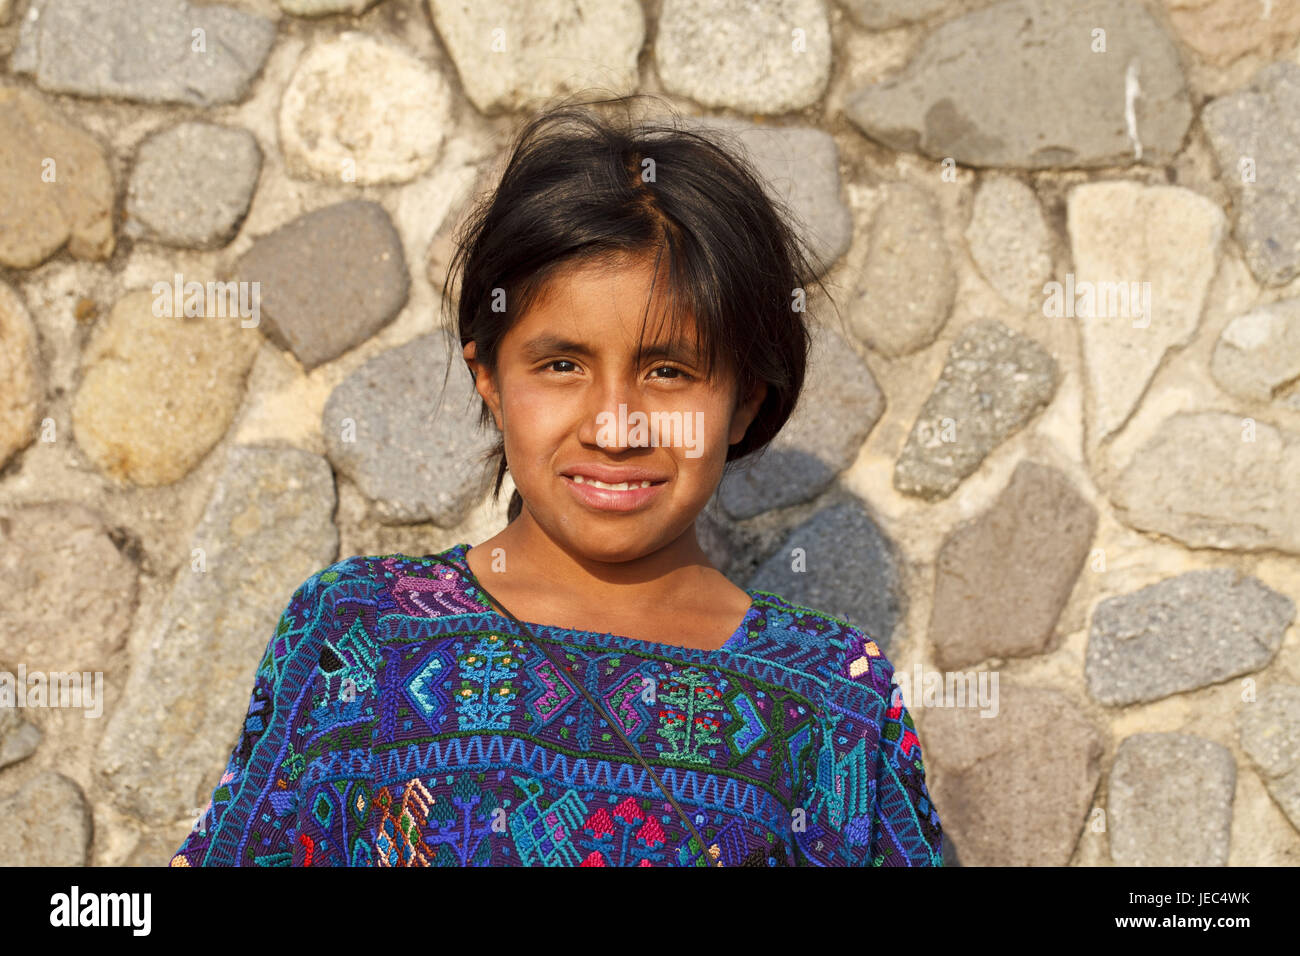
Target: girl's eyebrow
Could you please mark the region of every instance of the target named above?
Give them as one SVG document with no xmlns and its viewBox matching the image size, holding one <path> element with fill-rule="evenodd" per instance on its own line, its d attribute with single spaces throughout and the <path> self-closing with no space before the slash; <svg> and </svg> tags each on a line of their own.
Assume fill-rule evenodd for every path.
<svg viewBox="0 0 1300 956">
<path fill-rule="evenodd" d="M 579 355 L 589 359 L 595 354 L 587 345 L 549 332 L 543 332 L 522 344 L 522 350 L 527 361 L 538 359 L 546 355 L 561 352 Z M 698 360 L 698 352 L 682 340 L 678 339 L 670 343 L 646 346 L 643 354 L 650 359 L 666 358 L 686 362 Z"/>
</svg>

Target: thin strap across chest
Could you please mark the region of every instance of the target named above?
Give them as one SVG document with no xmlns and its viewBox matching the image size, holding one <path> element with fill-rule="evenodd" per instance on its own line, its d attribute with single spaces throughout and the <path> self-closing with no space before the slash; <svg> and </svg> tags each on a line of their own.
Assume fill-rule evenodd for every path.
<svg viewBox="0 0 1300 956">
<path fill-rule="evenodd" d="M 691 820 L 665 786 L 654 770 L 624 733 L 616 720 L 603 709 L 581 680 L 573 681 L 596 711 L 602 715 L 627 748 L 648 772 L 694 837 L 703 857 L 707 859 L 709 855 L 708 847 Z M 515 622 L 534 642 L 555 666 L 557 675 L 562 674 L 563 666 L 552 655 L 545 642 L 540 641 L 533 632 L 485 588 L 469 568 L 467 561 L 463 570 L 455 560 L 447 562 L 471 582 L 477 590 L 499 607 L 503 614 Z M 714 865 L 721 866 L 721 860 Z"/>
</svg>

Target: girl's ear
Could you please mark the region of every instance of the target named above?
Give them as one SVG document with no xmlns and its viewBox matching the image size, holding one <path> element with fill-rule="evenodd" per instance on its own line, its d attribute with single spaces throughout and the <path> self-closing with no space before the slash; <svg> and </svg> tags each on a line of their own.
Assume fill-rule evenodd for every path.
<svg viewBox="0 0 1300 956">
<path fill-rule="evenodd" d="M 756 383 L 747 396 L 739 403 L 733 415 L 727 444 L 734 445 L 741 441 L 750 425 L 753 421 L 768 389 L 768 385 L 761 381 Z"/>
<path fill-rule="evenodd" d="M 464 346 L 463 355 L 473 377 L 475 389 L 487 404 L 496 422 L 499 431 L 503 430 L 499 396 L 496 383 L 486 365 L 478 360 L 476 343 L 472 340 Z"/>
</svg>

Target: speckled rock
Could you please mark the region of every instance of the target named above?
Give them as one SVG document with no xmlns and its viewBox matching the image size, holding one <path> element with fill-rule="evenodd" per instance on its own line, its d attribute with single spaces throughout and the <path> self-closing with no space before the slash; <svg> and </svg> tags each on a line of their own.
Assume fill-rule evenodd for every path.
<svg viewBox="0 0 1300 956">
<path fill-rule="evenodd" d="M 809 106 L 823 95 L 830 76 L 832 53 L 828 13 L 824 0 L 769 0 L 762 5 L 740 0 L 663 0 L 654 45 L 655 67 L 666 91 L 692 99 L 706 107 L 723 107 L 747 113 L 781 114 Z"/>
<path fill-rule="evenodd" d="M 324 408 L 321 426 L 329 459 L 338 471 L 352 479 L 373 503 L 377 520 L 391 524 L 431 521 L 444 529 L 457 526 L 484 496 L 496 474 L 482 462 L 499 433 L 479 426 L 477 397 L 463 368 L 452 368 L 447 375 L 447 356 L 457 357 L 461 349 L 452 347 L 445 332 L 434 332 L 378 354 L 346 378 L 333 390 Z"/>
<path fill-rule="evenodd" d="M 1296 829 L 1300 831 L 1300 687 L 1293 685 L 1274 685 L 1263 690 L 1255 701 L 1242 702 L 1239 707 L 1238 727 L 1240 745 L 1262 777 L 1270 793 Z"/>
<path fill-rule="evenodd" d="M 15 72 L 31 73 L 37 85 L 47 91 L 95 97 L 115 97 L 149 103 L 176 103 L 197 106 L 211 106 L 241 100 L 268 55 L 277 30 L 273 21 L 227 5 L 168 0 L 32 0 L 10 68 Z"/>
<path fill-rule="evenodd" d="M 1235 762 L 1228 748 L 1198 736 L 1179 733 L 1140 733 L 1125 738 L 1118 747 L 1110 776 L 1108 800 L 1108 832 L 1112 860 L 1119 866 L 1222 866 L 1227 865 L 1236 774 Z"/>
<path fill-rule="evenodd" d="M 1187 572 L 1132 592 L 1100 601 L 1093 613 L 1084 669 L 1091 697 L 1111 706 L 1152 701 L 1168 695 L 1204 687 L 1265 668 L 1277 654 L 1285 632 L 1295 615 L 1295 601 L 1232 568 L 1215 568 Z"/>
<path fill-rule="evenodd" d="M 1235 234 L 1243 248 L 1247 263 L 1258 282 L 1270 287 L 1288 283 L 1300 273 L 1300 65 L 1284 60 L 1262 68 L 1244 90 L 1214 99 L 1203 107 L 1201 120 L 1218 160 L 1221 179 L 1232 195 L 1236 215 Z"/>
<path fill-rule="evenodd" d="M 932 500 L 949 496 L 965 477 L 974 472 L 990 451 L 1025 425 L 1055 395 L 1059 374 L 1055 360 L 1040 344 L 994 320 L 984 320 L 965 327 L 950 348 L 947 360 L 934 389 L 921 410 L 895 467 L 893 485 L 901 492 Z"/>
<path fill-rule="evenodd" d="M 972 257 L 983 276 L 1007 303 L 1018 309 L 1042 307 L 1042 288 L 1051 274 L 1050 236 L 1037 196 L 1031 188 L 1019 180 L 1006 176 L 992 176 L 982 180 L 974 199 L 972 217 L 965 234 Z"/>
<path fill-rule="evenodd" d="M 254 136 L 246 130 L 202 122 L 184 122 L 149 137 L 140 147 L 128 186 L 126 209 L 129 217 L 123 229 L 126 234 L 174 246 L 197 248 L 212 248 L 224 245 L 233 237 L 248 210 L 261 168 L 262 154 Z"/>
<path fill-rule="evenodd" d="M 889 358 L 912 353 L 932 343 L 946 322 L 952 309 L 957 283 L 951 252 L 943 236 L 941 214 L 935 201 L 919 187 L 901 183 L 892 185 L 875 213 L 870 229 L 869 249 L 865 264 L 854 285 L 851 318 L 854 334 L 870 348 Z"/>
</svg>

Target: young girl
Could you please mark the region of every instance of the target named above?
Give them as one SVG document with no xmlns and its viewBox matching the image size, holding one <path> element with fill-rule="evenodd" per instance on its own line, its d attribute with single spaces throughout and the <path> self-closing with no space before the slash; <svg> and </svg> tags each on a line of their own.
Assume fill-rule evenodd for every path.
<svg viewBox="0 0 1300 956">
<path fill-rule="evenodd" d="M 504 530 L 474 547 L 465 542 L 433 555 L 353 556 L 315 574 L 294 593 L 260 665 L 244 731 L 206 811 L 171 865 L 364 866 L 430 865 L 747 866 L 942 865 L 940 819 L 925 786 L 921 747 L 887 661 L 870 635 L 851 624 L 766 591 L 739 589 L 709 563 L 694 526 L 729 464 L 764 449 L 791 415 L 803 383 L 810 335 L 791 304 L 814 276 L 790 227 L 749 166 L 705 136 L 672 126 L 615 121 L 571 104 L 541 115 L 524 127 L 495 190 L 469 215 L 448 277 L 459 279 L 459 334 L 482 407 L 501 433 L 495 495 L 508 467 L 515 485 Z"/>
</svg>

